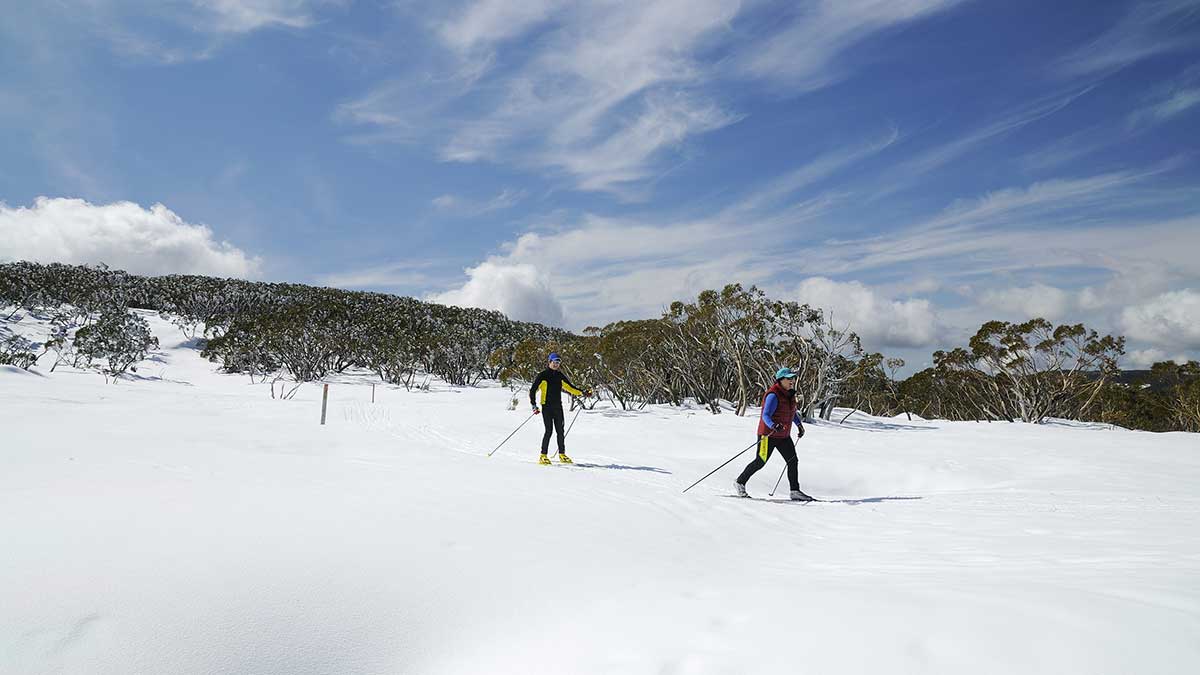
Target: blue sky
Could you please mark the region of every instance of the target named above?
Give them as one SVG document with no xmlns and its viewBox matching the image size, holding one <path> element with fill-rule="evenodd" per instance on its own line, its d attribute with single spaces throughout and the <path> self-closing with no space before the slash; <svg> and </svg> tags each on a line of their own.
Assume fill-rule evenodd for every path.
<svg viewBox="0 0 1200 675">
<path fill-rule="evenodd" d="M 657 315 L 668 302 L 735 281 L 824 307 L 863 335 L 868 346 L 924 365 L 933 349 L 960 343 L 986 319 L 1077 321 L 1131 337 L 1130 367 L 1200 351 L 1200 0 L 1042 2 L 961 0 L 685 1 L 368 2 L 361 0 L 87 0 L 33 3 L 0 0 L 0 258 L 100 262 L 142 273 L 183 271 L 378 290 L 485 307 L 570 328 Z"/>
</svg>

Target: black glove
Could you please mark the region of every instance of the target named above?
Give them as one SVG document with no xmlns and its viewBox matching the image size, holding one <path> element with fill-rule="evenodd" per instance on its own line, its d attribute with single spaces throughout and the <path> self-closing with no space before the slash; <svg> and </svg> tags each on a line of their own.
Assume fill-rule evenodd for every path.
<svg viewBox="0 0 1200 675">
<path fill-rule="evenodd" d="M 775 422 L 771 428 L 775 431 L 780 431 L 784 429 L 784 425 L 780 423 L 776 422 Z"/>
<path fill-rule="evenodd" d="M 586 398 L 591 397 L 593 394 L 592 390 L 586 388 L 583 392 L 583 397 Z"/>
<path fill-rule="evenodd" d="M 799 425 L 798 426 L 798 439 L 803 437 L 805 433 L 805 429 L 803 425 L 801 424 Z"/>
<path fill-rule="evenodd" d="M 533 415 L 537 415 L 541 413 L 540 412 L 539 408 L 535 405 L 533 405 L 532 408 Z"/>
</svg>

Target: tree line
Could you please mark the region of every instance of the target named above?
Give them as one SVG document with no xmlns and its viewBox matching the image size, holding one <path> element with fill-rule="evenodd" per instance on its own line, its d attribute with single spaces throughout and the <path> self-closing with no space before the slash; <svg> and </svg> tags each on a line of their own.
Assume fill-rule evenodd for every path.
<svg viewBox="0 0 1200 675">
<path fill-rule="evenodd" d="M 495 311 L 449 307 L 398 296 L 291 284 L 258 282 L 190 275 L 140 276 L 103 267 L 20 262 L 0 265 L 0 303 L 15 312 L 26 311 L 47 321 L 52 333 L 39 345 L 6 329 L 0 337 L 0 361 L 26 367 L 46 353 L 56 352 L 55 363 L 94 368 L 115 379 L 133 368 L 156 345 L 145 320 L 131 309 L 157 311 L 202 348 L 202 354 L 230 373 L 244 373 L 253 380 L 292 381 L 292 388 L 356 366 L 374 371 L 386 382 L 412 388 L 420 385 L 419 376 L 438 377 L 454 385 L 469 386 L 498 375 L 502 365 L 493 365 L 488 358 L 492 353 L 526 339 L 555 340 L 566 332 L 538 324 L 512 321 Z M 97 333 L 107 337 L 101 350 L 94 344 Z"/>
<path fill-rule="evenodd" d="M 0 325 L 0 362 L 27 368 L 42 355 L 54 351 L 55 363 L 94 368 L 113 380 L 126 374 L 157 345 L 144 318 L 130 309 L 158 311 L 225 371 L 272 383 L 271 394 L 287 397 L 300 385 L 349 368 L 370 369 L 384 381 L 411 389 L 436 376 L 454 385 L 471 386 L 487 378 L 515 384 L 532 380 L 551 350 L 562 354 L 571 377 L 623 409 L 693 401 L 716 413 L 728 410 L 739 415 L 758 404 L 778 365 L 788 365 L 799 374 L 797 389 L 801 407 L 810 418 L 832 419 L 835 405 L 884 416 L 903 414 L 954 420 L 1041 422 L 1053 418 L 1103 422 L 1152 431 L 1200 431 L 1200 364 L 1161 363 L 1137 374 L 1119 369 L 1125 338 L 1101 334 L 1081 324 L 1055 326 L 1041 318 L 1018 323 L 989 321 L 963 346 L 933 353 L 933 366 L 900 380 L 904 360 L 866 351 L 851 326 L 839 325 L 823 310 L 803 303 L 769 298 L 761 289 L 732 284 L 672 303 L 660 317 L 589 327 L 577 334 L 538 324 L 513 321 L 496 311 L 450 307 L 387 294 L 189 275 L 140 276 L 102 267 L 20 262 L 0 265 L 0 305 L 45 318 L 50 331 L 39 344 Z"/>
</svg>

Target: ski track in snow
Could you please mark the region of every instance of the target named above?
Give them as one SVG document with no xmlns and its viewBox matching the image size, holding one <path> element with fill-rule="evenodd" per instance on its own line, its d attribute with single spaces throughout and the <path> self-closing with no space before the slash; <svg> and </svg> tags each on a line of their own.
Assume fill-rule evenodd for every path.
<svg viewBox="0 0 1200 675">
<path fill-rule="evenodd" d="M 630 413 L 602 408 L 582 413 L 567 442 L 575 466 L 537 466 L 541 420 L 532 420 L 491 458 L 487 453 L 529 415 L 525 409 L 507 410 L 510 391 L 495 384 L 458 390 L 435 381 L 428 392 L 378 385 L 372 405 L 369 373 L 333 376 L 327 426 L 319 426 L 320 386 L 306 384 L 292 401 L 271 400 L 268 385 L 218 373 L 172 325 L 147 314 L 164 347 L 133 379 L 109 385 L 98 375 L 40 364 L 36 373 L 0 368 L 0 673 L 733 673 L 756 672 L 929 673 L 1192 673 L 1200 666 L 1200 440 L 1196 435 L 1143 433 L 1068 422 L 1045 425 L 955 423 L 852 415 L 844 423 L 813 423 L 798 445 L 802 488 L 828 503 L 788 504 L 785 486 L 768 498 L 783 465 L 775 456 L 749 485 L 754 501 L 731 498 L 733 479 L 750 458 L 749 451 L 685 495 L 681 490 L 753 440 L 754 418 L 661 406 Z M 15 327 L 36 340 L 41 326 L 26 319 Z"/>
</svg>

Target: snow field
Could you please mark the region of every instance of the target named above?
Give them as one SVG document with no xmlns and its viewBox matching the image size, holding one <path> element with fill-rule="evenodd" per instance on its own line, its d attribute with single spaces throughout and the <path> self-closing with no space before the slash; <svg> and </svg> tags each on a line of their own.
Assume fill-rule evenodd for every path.
<svg viewBox="0 0 1200 675">
<path fill-rule="evenodd" d="M 1200 438 L 1073 425 L 974 424 L 851 416 L 845 424 L 813 424 L 798 445 L 802 488 L 832 502 L 803 505 L 728 498 L 749 452 L 685 495 L 681 490 L 754 440 L 754 418 L 662 406 L 631 413 L 603 407 L 582 413 L 567 442 L 576 467 L 535 465 L 541 422 L 533 419 L 492 458 L 485 455 L 529 415 L 526 404 L 507 411 L 510 392 L 500 386 L 411 392 L 379 385 L 372 405 L 367 374 L 332 377 L 328 425 L 319 427 L 320 386 L 306 384 L 292 401 L 271 400 L 267 385 L 219 373 L 169 323 L 150 319 L 163 347 L 133 380 L 107 385 L 99 375 L 39 366 L 38 373 L 0 372 L 0 673 L 717 673 L 774 672 L 1003 673 L 1191 673 L 1200 665 Z M 766 497 L 784 464 L 775 457 L 750 483 L 751 495 Z"/>
</svg>

